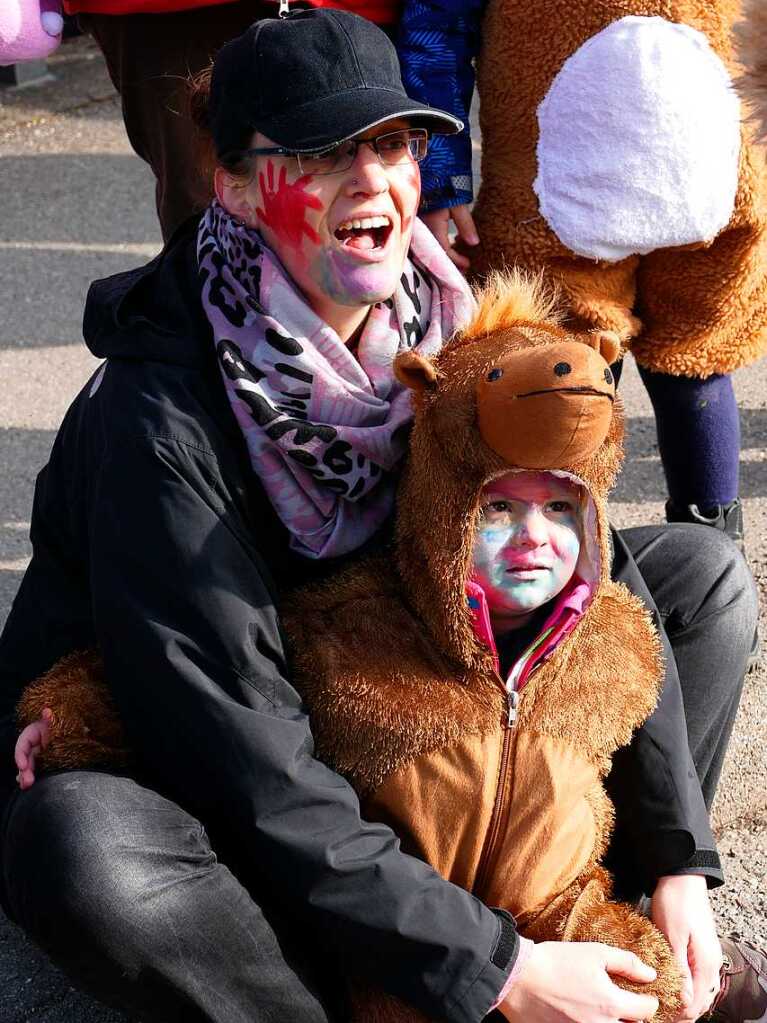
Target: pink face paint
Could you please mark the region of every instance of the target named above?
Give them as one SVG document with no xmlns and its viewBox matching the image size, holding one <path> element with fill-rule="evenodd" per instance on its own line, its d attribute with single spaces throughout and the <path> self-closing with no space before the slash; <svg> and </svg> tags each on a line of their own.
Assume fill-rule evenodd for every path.
<svg viewBox="0 0 767 1023">
<path fill-rule="evenodd" d="M 481 518 L 474 543 L 473 574 L 485 591 L 492 619 L 509 622 L 516 618 L 521 624 L 530 613 L 541 607 L 560 593 L 571 579 L 577 564 L 581 542 L 579 488 L 575 483 L 548 473 L 512 473 L 488 485 L 483 493 Z"/>
<path fill-rule="evenodd" d="M 320 251 L 312 266 L 312 271 L 325 294 L 338 304 L 348 306 L 369 305 L 390 297 L 396 287 L 401 271 L 398 261 L 395 266 L 391 259 L 378 263 L 365 263 L 355 258 L 353 250 L 348 253 L 333 249 Z"/>
<path fill-rule="evenodd" d="M 282 166 L 276 188 L 274 181 L 274 165 L 270 160 L 267 165 L 267 174 L 265 180 L 263 173 L 259 172 L 259 182 L 264 208 L 258 207 L 256 212 L 260 220 L 269 227 L 290 246 L 300 249 L 304 235 L 314 244 L 319 244 L 321 238 L 305 219 L 306 209 L 320 210 L 324 207 L 319 197 L 306 191 L 305 187 L 312 179 L 312 175 L 304 175 L 291 184 L 287 184 L 287 168 Z"/>
</svg>

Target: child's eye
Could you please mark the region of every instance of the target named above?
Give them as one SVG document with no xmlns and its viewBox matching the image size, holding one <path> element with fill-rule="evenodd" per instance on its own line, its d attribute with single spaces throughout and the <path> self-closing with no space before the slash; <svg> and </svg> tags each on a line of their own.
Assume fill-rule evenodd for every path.
<svg viewBox="0 0 767 1023">
<path fill-rule="evenodd" d="M 510 503 L 506 501 L 501 500 L 492 502 L 485 506 L 484 511 L 486 512 L 491 511 L 500 513 L 509 511 L 511 507 Z"/>
<path fill-rule="evenodd" d="M 571 502 L 566 500 L 562 500 L 560 501 L 555 501 L 549 502 L 547 506 L 549 511 L 556 513 L 565 513 L 573 510 L 573 506 Z"/>
</svg>

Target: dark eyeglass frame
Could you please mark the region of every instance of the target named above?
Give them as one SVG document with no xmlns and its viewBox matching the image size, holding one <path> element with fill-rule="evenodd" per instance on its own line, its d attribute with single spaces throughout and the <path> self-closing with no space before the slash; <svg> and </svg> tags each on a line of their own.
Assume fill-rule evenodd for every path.
<svg viewBox="0 0 767 1023">
<path fill-rule="evenodd" d="M 408 128 L 384 133 L 378 136 L 344 140 L 323 150 L 313 151 L 300 151 L 277 146 L 253 148 L 239 151 L 240 157 L 251 157 L 261 155 L 270 155 L 292 157 L 297 160 L 300 173 L 321 176 L 342 172 L 349 169 L 357 158 L 359 147 L 364 144 L 371 146 L 382 166 L 399 166 L 399 163 L 387 163 L 378 147 L 383 140 L 408 132 L 408 149 L 413 160 L 419 164 L 425 157 L 428 149 L 429 134 L 426 128 Z M 342 146 L 351 146 L 349 162 L 341 166 L 335 166 L 330 171 L 317 171 L 302 165 L 302 158 L 314 159 L 337 151 L 341 160 L 341 150 Z M 417 148 L 415 153 L 412 148 L 413 143 Z"/>
</svg>

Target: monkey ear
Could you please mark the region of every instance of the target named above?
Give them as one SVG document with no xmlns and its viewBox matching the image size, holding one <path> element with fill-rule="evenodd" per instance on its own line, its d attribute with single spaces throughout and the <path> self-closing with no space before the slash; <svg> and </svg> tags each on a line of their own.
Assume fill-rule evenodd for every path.
<svg viewBox="0 0 767 1023">
<path fill-rule="evenodd" d="M 605 360 L 608 364 L 612 364 L 620 357 L 622 347 L 620 337 L 616 332 L 608 330 L 595 330 L 585 335 L 585 340 L 588 345 L 596 350 Z"/>
<path fill-rule="evenodd" d="M 407 350 L 398 354 L 394 360 L 393 367 L 396 378 L 406 387 L 417 392 L 434 391 L 437 386 L 438 374 L 432 363 L 422 356 L 411 350 Z"/>
</svg>

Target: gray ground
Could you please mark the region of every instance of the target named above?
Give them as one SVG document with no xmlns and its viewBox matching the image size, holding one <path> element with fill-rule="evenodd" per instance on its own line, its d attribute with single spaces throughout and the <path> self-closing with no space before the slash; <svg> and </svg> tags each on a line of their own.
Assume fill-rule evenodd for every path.
<svg viewBox="0 0 767 1023">
<path fill-rule="evenodd" d="M 159 250 L 160 238 L 154 212 L 152 175 L 132 153 L 123 130 L 119 107 L 95 46 L 80 38 L 65 44 L 51 62 L 53 81 L 27 90 L 0 90 L 0 282 L 0 627 L 5 619 L 29 555 L 28 530 L 31 495 L 36 473 L 45 461 L 57 427 L 70 399 L 95 366 L 79 335 L 83 303 L 89 281 L 142 262 Z M 749 676 L 714 816 L 729 884 L 713 896 L 722 931 L 736 931 L 767 944 L 767 666 Z M 117 1023 L 121 1018 L 74 991 L 64 977 L 0 914 L 0 1023 Z M 763 362 L 735 375 L 743 419 L 742 487 L 748 526 L 748 555 L 762 594 L 763 636 L 767 634 L 767 363 Z M 612 509 L 618 526 L 661 521 L 665 489 L 656 449 L 652 412 L 633 365 L 629 365 L 621 386 L 628 412 L 628 458 Z"/>
</svg>

